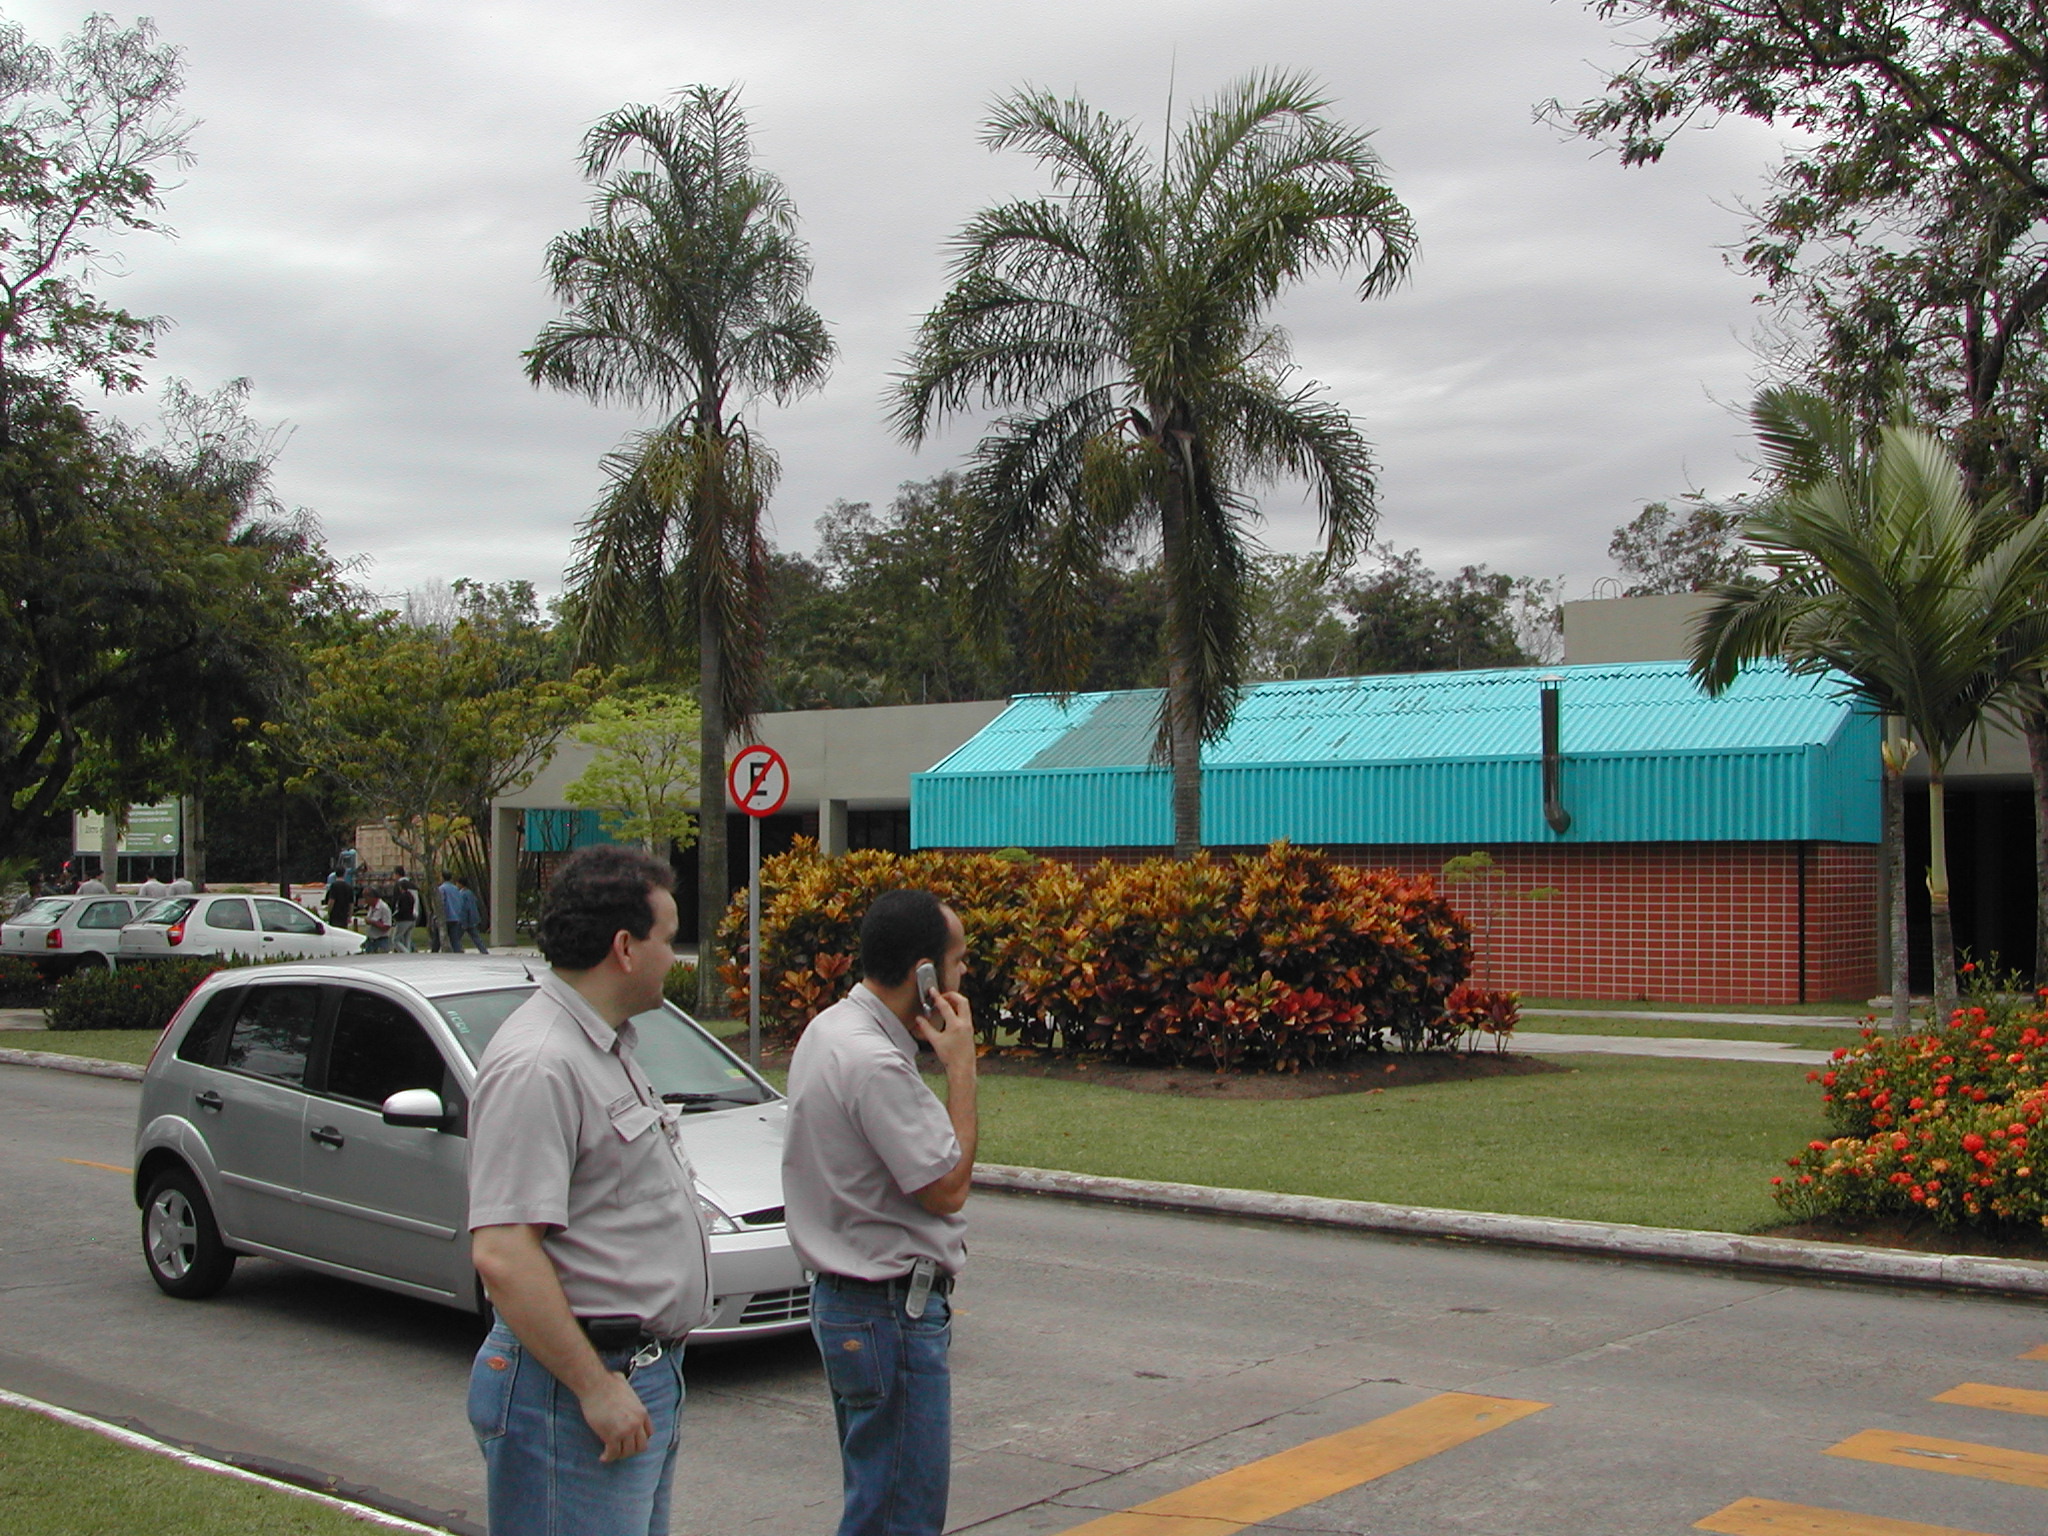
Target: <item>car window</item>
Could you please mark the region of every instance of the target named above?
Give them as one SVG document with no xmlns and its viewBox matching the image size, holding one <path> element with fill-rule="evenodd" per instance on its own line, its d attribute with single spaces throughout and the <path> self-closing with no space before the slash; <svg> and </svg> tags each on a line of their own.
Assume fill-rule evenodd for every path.
<svg viewBox="0 0 2048 1536">
<path fill-rule="evenodd" d="M 443 1091 L 445 1068 L 440 1052 L 421 1025 L 401 1005 L 385 997 L 349 987 L 342 994 L 329 1047 L 325 1086 L 328 1093 L 378 1107 L 392 1094 L 413 1087 Z"/>
<path fill-rule="evenodd" d="M 213 993 L 202 1006 L 199 1015 L 185 1033 L 176 1051 L 177 1059 L 202 1064 L 209 1063 L 214 1054 L 214 1048 L 234 1011 L 242 989 L 221 989 Z"/>
<path fill-rule="evenodd" d="M 40 898 L 8 921 L 18 923 L 56 923 L 72 903 L 72 898 L 59 896 Z"/>
<path fill-rule="evenodd" d="M 171 925 L 183 919 L 197 903 L 191 898 L 172 898 L 153 903 L 141 912 L 134 921 L 152 924 Z"/>
<path fill-rule="evenodd" d="M 244 931 L 254 931 L 254 924 L 247 901 L 239 899 L 216 899 L 208 904 L 204 917 L 205 922 L 216 929 Z"/>
<path fill-rule="evenodd" d="M 264 930 L 273 933 L 306 934 L 321 934 L 325 929 L 318 920 L 295 904 L 276 898 L 257 898 L 256 907 Z"/>
<path fill-rule="evenodd" d="M 128 902 L 115 900 L 93 902 L 87 905 L 77 920 L 76 926 L 81 929 L 118 929 L 126 925 L 132 918 Z"/>
<path fill-rule="evenodd" d="M 728 1102 L 762 1103 L 774 1097 L 682 1013 L 666 1005 L 633 1017 L 637 1038 L 635 1056 L 657 1092 L 678 1102 L 713 1096 Z M 434 1006 L 450 1024 L 465 1052 L 475 1061 L 506 1018 L 533 994 L 534 988 L 522 987 L 433 998 Z"/>
<path fill-rule="evenodd" d="M 311 986 L 275 985 L 252 987 L 232 1029 L 222 1065 L 231 1069 L 299 1086 L 303 1081 L 307 1058 L 321 1006 L 321 989 Z"/>
</svg>

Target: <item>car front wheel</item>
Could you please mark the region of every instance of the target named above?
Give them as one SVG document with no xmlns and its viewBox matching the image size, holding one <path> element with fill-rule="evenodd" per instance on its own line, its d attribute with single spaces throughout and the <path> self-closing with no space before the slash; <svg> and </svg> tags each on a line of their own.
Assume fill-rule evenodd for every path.
<svg viewBox="0 0 2048 1536">
<path fill-rule="evenodd" d="M 145 1261 L 153 1280 L 164 1293 L 180 1299 L 203 1299 L 219 1292 L 231 1277 L 237 1255 L 222 1242 L 211 1208 L 196 1178 L 185 1168 L 169 1168 L 155 1177 L 149 1186 L 142 1212 L 142 1242 Z"/>
</svg>

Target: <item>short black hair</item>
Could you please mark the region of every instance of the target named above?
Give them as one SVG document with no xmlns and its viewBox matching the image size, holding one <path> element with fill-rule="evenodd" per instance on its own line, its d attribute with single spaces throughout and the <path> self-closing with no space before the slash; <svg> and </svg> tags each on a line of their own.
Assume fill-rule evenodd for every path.
<svg viewBox="0 0 2048 1536">
<path fill-rule="evenodd" d="M 899 985 L 908 978 L 920 960 L 940 961 L 951 940 L 942 903 L 932 892 L 918 889 L 900 889 L 884 893 L 873 902 L 864 917 L 860 928 L 860 960 L 864 977 L 887 986 Z"/>
<path fill-rule="evenodd" d="M 536 931 L 537 945 L 550 964 L 564 970 L 583 971 L 602 963 L 621 929 L 638 939 L 646 938 L 655 924 L 650 892 L 655 889 L 674 891 L 675 873 L 666 861 L 629 847 L 607 845 L 583 848 L 570 855 L 556 871 L 548 889 Z"/>
</svg>

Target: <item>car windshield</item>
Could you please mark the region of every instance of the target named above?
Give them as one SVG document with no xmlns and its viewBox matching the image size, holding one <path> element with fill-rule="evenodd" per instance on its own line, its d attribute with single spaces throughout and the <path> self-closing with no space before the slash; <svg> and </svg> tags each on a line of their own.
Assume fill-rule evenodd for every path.
<svg viewBox="0 0 2048 1536">
<path fill-rule="evenodd" d="M 18 923 L 54 923 L 58 921 L 72 902 L 72 898 L 60 896 L 40 898 L 8 921 Z"/>
<path fill-rule="evenodd" d="M 185 917 L 196 904 L 192 898 L 172 898 L 152 903 L 134 921 L 141 923 L 170 925 Z"/>
<path fill-rule="evenodd" d="M 772 1090 L 760 1083 L 680 1011 L 666 1004 L 633 1017 L 638 1037 L 634 1055 L 663 1099 L 687 1110 L 713 1110 L 737 1104 L 760 1104 L 774 1097 Z M 532 987 L 516 987 L 432 998 L 473 1063 L 508 1016 L 533 995 Z"/>
</svg>

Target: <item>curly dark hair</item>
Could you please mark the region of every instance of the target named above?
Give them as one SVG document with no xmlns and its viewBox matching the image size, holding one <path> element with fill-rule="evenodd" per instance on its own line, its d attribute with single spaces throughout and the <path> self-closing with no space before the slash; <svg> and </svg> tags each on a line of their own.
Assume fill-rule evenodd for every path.
<svg viewBox="0 0 2048 1536">
<path fill-rule="evenodd" d="M 585 970 L 602 963 L 621 929 L 638 939 L 646 939 L 655 922 L 650 893 L 656 889 L 673 892 L 677 880 L 668 862 L 635 849 L 619 846 L 593 846 L 576 851 L 557 869 L 547 891 L 536 933 L 539 949 L 552 965 L 564 970 Z"/>
<path fill-rule="evenodd" d="M 859 935 L 862 976 L 890 987 L 902 983 L 921 960 L 939 961 L 947 949 L 950 936 L 942 903 L 929 890 L 901 889 L 883 893 L 873 901 L 862 921 Z"/>
</svg>

